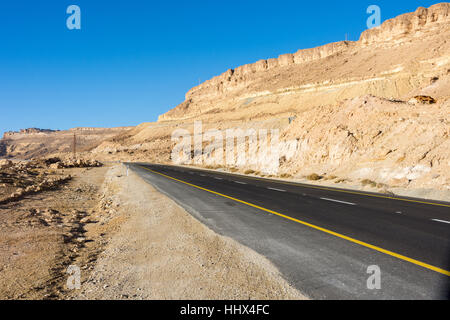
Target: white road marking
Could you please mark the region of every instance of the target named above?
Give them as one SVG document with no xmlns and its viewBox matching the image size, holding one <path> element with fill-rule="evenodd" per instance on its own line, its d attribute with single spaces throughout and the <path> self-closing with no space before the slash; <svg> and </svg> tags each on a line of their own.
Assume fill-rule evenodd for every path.
<svg viewBox="0 0 450 320">
<path fill-rule="evenodd" d="M 240 184 L 244 184 L 244 185 L 248 183 L 237 181 L 233 181 L 236 183 Z"/>
<path fill-rule="evenodd" d="M 286 192 L 286 190 L 279 189 L 275 188 L 268 187 L 267 189 L 268 189 L 281 192 Z"/>
<path fill-rule="evenodd" d="M 328 198 L 320 198 L 320 199 L 329 201 L 341 203 L 351 205 L 357 205 L 354 203 L 352 203 L 344 201 L 337 200 Z"/>
<path fill-rule="evenodd" d="M 201 174 L 200 175 L 204 177 L 207 175 Z"/>
<path fill-rule="evenodd" d="M 445 223 L 450 224 L 450 221 L 441 220 L 437 219 L 430 219 L 433 221 Z"/>
<path fill-rule="evenodd" d="M 401 214 L 402 214 L 402 211 L 397 211 L 394 213 Z"/>
<path fill-rule="evenodd" d="M 224 179 L 217 177 L 213 177 L 218 180 L 222 180 Z"/>
</svg>

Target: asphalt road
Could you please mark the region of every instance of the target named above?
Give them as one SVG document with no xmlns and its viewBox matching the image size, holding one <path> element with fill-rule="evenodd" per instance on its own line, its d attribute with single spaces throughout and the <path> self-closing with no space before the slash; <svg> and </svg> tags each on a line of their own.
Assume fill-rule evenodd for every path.
<svg viewBox="0 0 450 320">
<path fill-rule="evenodd" d="M 316 299 L 450 299 L 450 203 L 410 198 L 393 198 L 385 195 L 286 182 L 183 167 L 129 163 L 130 168 L 159 190 L 173 199 L 199 220 L 218 233 L 232 238 L 249 247 L 268 258 L 291 284 L 309 297 Z M 368 289 L 367 280 L 373 274 L 368 272 L 369 266 L 379 266 L 381 273 L 381 289 Z"/>
</svg>

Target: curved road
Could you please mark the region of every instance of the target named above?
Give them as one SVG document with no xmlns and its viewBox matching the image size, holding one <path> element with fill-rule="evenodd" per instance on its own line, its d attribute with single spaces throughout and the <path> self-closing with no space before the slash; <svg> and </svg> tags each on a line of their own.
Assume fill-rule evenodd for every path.
<svg viewBox="0 0 450 320">
<path fill-rule="evenodd" d="M 402 197 L 395 198 L 380 194 L 308 185 L 184 167 L 129 163 L 129 167 L 159 190 L 176 201 L 195 217 L 220 234 L 230 237 L 249 247 L 268 258 L 291 284 L 305 294 L 315 299 L 449 299 L 450 292 L 450 203 Z M 381 272 L 381 288 L 368 288 L 368 279 L 373 274 L 369 266 L 377 266 Z"/>
</svg>

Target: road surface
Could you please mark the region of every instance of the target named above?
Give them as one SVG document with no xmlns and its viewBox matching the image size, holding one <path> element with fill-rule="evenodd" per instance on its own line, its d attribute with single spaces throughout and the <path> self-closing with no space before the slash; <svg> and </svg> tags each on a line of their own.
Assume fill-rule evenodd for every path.
<svg viewBox="0 0 450 320">
<path fill-rule="evenodd" d="M 394 198 L 386 195 L 294 183 L 192 168 L 138 163 L 128 163 L 129 167 L 159 190 L 173 199 L 195 217 L 219 234 L 230 237 L 268 258 L 280 271 L 284 278 L 303 293 L 314 299 L 449 299 L 450 292 L 450 203 L 410 198 Z M 380 268 L 381 289 L 373 288 L 372 268 Z"/>
</svg>

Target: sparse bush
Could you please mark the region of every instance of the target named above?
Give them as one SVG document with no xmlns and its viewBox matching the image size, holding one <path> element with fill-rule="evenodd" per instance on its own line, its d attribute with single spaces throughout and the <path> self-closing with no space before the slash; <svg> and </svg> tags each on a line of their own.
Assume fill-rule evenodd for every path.
<svg viewBox="0 0 450 320">
<path fill-rule="evenodd" d="M 381 188 L 387 188 L 388 186 L 386 184 L 382 183 L 378 183 L 376 184 L 377 188 L 383 189 Z"/>
<path fill-rule="evenodd" d="M 364 187 L 365 186 L 369 185 L 374 188 L 377 187 L 377 183 L 369 179 L 365 179 L 361 181 L 361 183 Z"/>
<path fill-rule="evenodd" d="M 220 166 L 216 165 L 205 165 L 204 168 L 209 169 L 215 170 L 216 169 L 220 168 Z"/>
<path fill-rule="evenodd" d="M 398 163 L 403 162 L 405 160 L 406 156 L 404 155 L 400 157 L 395 161 Z"/>
<path fill-rule="evenodd" d="M 244 171 L 244 174 L 254 174 L 255 172 L 255 171 L 251 169 L 248 169 Z"/>
<path fill-rule="evenodd" d="M 322 176 L 319 175 L 315 173 L 313 173 L 309 175 L 306 178 L 309 180 L 316 181 L 322 179 Z"/>
</svg>

